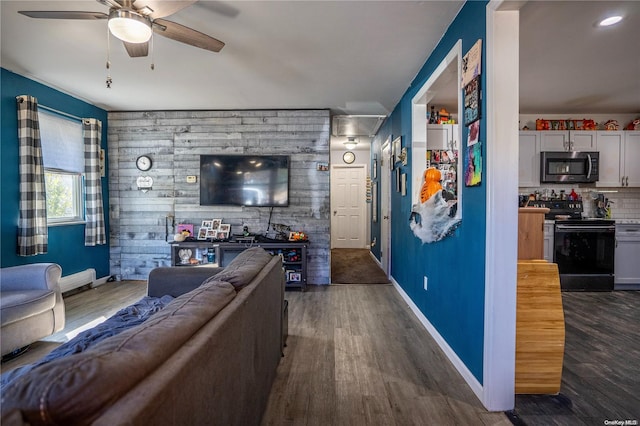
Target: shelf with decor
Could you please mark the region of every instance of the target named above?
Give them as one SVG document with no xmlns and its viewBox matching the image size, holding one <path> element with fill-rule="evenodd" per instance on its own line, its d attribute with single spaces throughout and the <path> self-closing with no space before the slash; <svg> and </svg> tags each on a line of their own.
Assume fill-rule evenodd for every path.
<svg viewBox="0 0 640 426">
<path fill-rule="evenodd" d="M 274 255 L 278 255 L 282 257 L 287 289 L 292 288 L 300 288 L 303 292 L 306 288 L 307 278 L 307 255 L 308 241 L 296 242 L 271 240 L 267 242 L 258 240 L 250 242 L 211 242 L 193 241 L 171 242 L 171 262 L 172 266 L 186 267 L 191 266 L 216 266 L 225 267 L 241 252 L 251 247 L 260 247 Z"/>
</svg>

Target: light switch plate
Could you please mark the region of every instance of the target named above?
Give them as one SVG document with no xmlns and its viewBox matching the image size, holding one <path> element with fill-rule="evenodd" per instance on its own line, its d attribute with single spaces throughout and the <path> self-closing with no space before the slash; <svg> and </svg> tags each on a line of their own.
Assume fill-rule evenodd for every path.
<svg viewBox="0 0 640 426">
<path fill-rule="evenodd" d="M 189 176 L 187 176 L 187 183 L 196 183 L 197 181 L 197 176 L 193 175 Z"/>
</svg>

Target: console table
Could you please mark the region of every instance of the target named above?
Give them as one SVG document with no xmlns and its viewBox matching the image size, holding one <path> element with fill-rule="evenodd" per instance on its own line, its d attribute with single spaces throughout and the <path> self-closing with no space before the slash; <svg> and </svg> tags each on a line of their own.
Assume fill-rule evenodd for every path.
<svg viewBox="0 0 640 426">
<path fill-rule="evenodd" d="M 252 242 L 217 242 L 195 241 L 186 241 L 182 242 L 171 242 L 171 265 L 179 267 L 227 266 L 233 258 L 246 249 L 253 247 L 260 247 L 271 253 L 282 257 L 285 272 L 286 284 L 285 288 L 300 288 L 303 292 L 306 288 L 307 278 L 307 254 L 308 242 L 271 241 L 265 242 L 256 241 Z M 179 257 L 182 249 L 184 254 L 184 258 Z"/>
</svg>

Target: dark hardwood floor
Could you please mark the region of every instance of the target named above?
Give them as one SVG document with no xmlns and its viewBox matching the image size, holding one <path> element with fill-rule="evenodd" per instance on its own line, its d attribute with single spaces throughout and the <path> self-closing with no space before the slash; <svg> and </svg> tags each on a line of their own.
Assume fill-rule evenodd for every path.
<svg viewBox="0 0 640 426">
<path fill-rule="evenodd" d="M 379 285 L 334 285 L 321 288 L 310 286 L 307 292 L 287 292 L 285 296 L 289 302 L 289 337 L 262 423 L 268 425 L 511 425 L 504 413 L 488 413 L 392 286 Z"/>
<path fill-rule="evenodd" d="M 562 292 L 565 317 L 565 352 L 560 396 L 544 396 L 516 395 L 515 413 L 528 425 L 604 425 L 606 421 L 631 420 L 627 425 L 640 425 L 640 291 L 618 291 L 614 292 Z"/>
<path fill-rule="evenodd" d="M 309 286 L 307 292 L 289 291 L 284 295 L 289 301 L 289 336 L 262 425 L 511 425 L 506 415 L 486 411 L 391 285 L 341 285 L 320 287 Z M 566 344 L 561 394 L 556 396 L 517 395 L 513 421 L 525 425 L 603 425 L 606 420 L 640 420 L 640 291 L 602 293 L 563 292 L 566 327 Z M 140 281 L 124 281 L 111 283 L 66 297 L 67 325 L 63 331 L 33 345 L 27 353 L 2 365 L 3 372 L 36 360 L 66 340 L 83 326 L 107 317 L 144 296 L 147 283 Z"/>
</svg>

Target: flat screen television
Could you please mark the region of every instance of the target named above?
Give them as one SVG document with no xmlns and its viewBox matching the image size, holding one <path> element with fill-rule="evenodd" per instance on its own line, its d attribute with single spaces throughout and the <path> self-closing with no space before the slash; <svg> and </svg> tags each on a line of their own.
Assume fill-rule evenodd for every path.
<svg viewBox="0 0 640 426">
<path fill-rule="evenodd" d="M 200 205 L 231 205 L 254 206 L 289 206 L 289 171 L 290 157 L 283 155 L 224 155 L 200 155 Z"/>
</svg>

